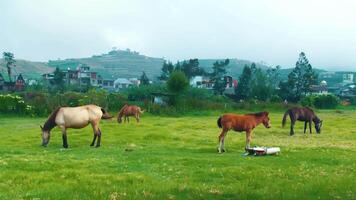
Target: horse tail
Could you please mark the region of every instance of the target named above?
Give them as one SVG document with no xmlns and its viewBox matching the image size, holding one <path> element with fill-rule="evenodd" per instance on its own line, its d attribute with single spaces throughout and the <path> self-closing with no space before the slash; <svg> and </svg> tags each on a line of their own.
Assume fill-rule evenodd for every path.
<svg viewBox="0 0 356 200">
<path fill-rule="evenodd" d="M 102 119 L 110 119 L 114 117 L 112 116 L 110 116 L 110 115 L 105 109 L 101 108 L 101 110 L 103 114 L 101 118 Z"/>
<path fill-rule="evenodd" d="M 138 110 L 140 114 L 143 114 L 144 112 L 145 111 L 140 109 L 142 108 L 138 107 Z"/>
<path fill-rule="evenodd" d="M 222 117 L 219 117 L 217 121 L 217 124 L 219 128 L 223 128 L 222 127 L 221 121 Z"/>
<path fill-rule="evenodd" d="M 290 112 L 290 110 L 287 110 L 284 115 L 283 118 L 282 123 L 282 127 L 284 127 L 286 123 L 287 114 L 288 116 Z"/>
</svg>

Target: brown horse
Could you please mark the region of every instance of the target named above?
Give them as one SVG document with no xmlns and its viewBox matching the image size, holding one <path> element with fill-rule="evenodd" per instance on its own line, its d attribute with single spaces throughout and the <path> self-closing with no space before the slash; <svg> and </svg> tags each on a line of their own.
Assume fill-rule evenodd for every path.
<svg viewBox="0 0 356 200">
<path fill-rule="evenodd" d="M 309 124 L 309 128 L 310 134 L 312 133 L 312 129 L 311 126 L 312 122 L 314 122 L 316 131 L 317 133 L 321 133 L 322 121 L 323 120 L 319 119 L 311 108 L 305 107 L 301 108 L 296 107 L 289 109 L 285 112 L 285 113 L 283 117 L 282 124 L 283 128 L 285 125 L 287 116 L 288 114 L 291 120 L 290 135 L 293 135 L 294 133 L 294 126 L 296 121 L 304 121 L 304 135 L 306 132 L 307 124 Z"/>
<path fill-rule="evenodd" d="M 270 128 L 271 127 L 269 117 L 268 118 L 269 113 L 267 112 L 261 112 L 259 113 L 249 114 L 243 115 L 229 114 L 225 114 L 218 119 L 217 121 L 218 127 L 222 128 L 222 131 L 218 138 L 219 138 L 219 143 L 218 152 L 221 153 L 225 152 L 224 140 L 226 135 L 228 131 L 232 129 L 239 132 L 245 131 L 246 133 L 246 144 L 245 149 L 248 149 L 250 146 L 252 131 L 255 127 L 262 123 L 266 128 Z"/>
<path fill-rule="evenodd" d="M 96 147 L 100 147 L 101 136 L 101 132 L 99 128 L 99 123 L 101 119 L 108 119 L 112 118 L 104 109 L 95 105 L 84 105 L 86 106 L 72 107 L 59 107 L 54 111 L 52 113 L 49 117 L 45 123 L 43 127 L 41 125 L 42 135 L 42 145 L 46 147 L 48 145 L 50 138 L 50 132 L 53 128 L 57 126 L 61 129 L 62 133 L 63 145 L 64 148 L 68 148 L 66 129 L 69 128 L 77 128 L 77 129 L 86 127 L 89 124 L 91 124 L 94 132 L 94 137 L 92 142 L 90 146 L 94 146 L 96 138 L 98 138 L 96 145 Z"/>
<path fill-rule="evenodd" d="M 129 105 L 125 104 L 121 109 L 118 114 L 117 120 L 119 124 L 120 123 L 122 122 L 122 117 L 124 117 L 124 122 L 126 122 L 126 119 L 129 123 L 129 116 L 134 116 L 136 119 L 137 123 L 139 122 L 140 118 L 140 114 L 141 114 L 145 111 L 142 111 L 140 107 L 133 105 Z"/>
</svg>

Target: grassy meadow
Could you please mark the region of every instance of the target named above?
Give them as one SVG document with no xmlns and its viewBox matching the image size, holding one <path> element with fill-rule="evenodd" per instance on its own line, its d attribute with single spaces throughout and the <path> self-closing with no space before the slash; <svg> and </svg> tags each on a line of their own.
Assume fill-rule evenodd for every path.
<svg viewBox="0 0 356 200">
<path fill-rule="evenodd" d="M 192 115 L 178 118 L 153 116 L 145 113 L 139 125 L 132 119 L 130 124 L 117 124 L 116 120 L 101 121 L 102 139 L 102 146 L 98 148 L 89 147 L 92 137 L 92 130 L 90 126 L 84 129 L 68 129 L 69 150 L 63 149 L 60 130 L 56 128 L 52 132 L 48 148 L 40 147 L 41 135 L 39 125 L 44 123 L 45 118 L 0 117 L 0 199 L 356 199 L 356 111 L 318 111 L 319 115 L 324 121 L 322 134 L 303 134 L 303 123 L 298 122 L 295 136 L 289 137 L 289 120 L 286 128 L 281 128 L 282 112 L 271 113 L 272 129 L 265 129 L 262 125 L 254 130 L 252 145 L 267 146 L 277 146 L 281 148 L 281 154 L 277 156 L 268 156 L 258 157 L 250 156 L 244 157 L 245 134 L 229 131 L 226 142 L 227 153 L 217 154 L 217 137 L 220 131 L 215 123 L 220 113 L 214 113 L 204 116 Z"/>
</svg>

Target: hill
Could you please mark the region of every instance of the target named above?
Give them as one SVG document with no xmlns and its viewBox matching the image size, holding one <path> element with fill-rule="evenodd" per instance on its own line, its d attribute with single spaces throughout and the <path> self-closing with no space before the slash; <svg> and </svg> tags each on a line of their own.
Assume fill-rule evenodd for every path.
<svg viewBox="0 0 356 200">
<path fill-rule="evenodd" d="M 60 60 L 51 60 L 48 62 L 48 66 L 53 67 L 58 67 L 62 69 L 72 68 L 72 69 L 76 68 L 80 64 L 85 64 L 91 67 L 92 70 L 100 73 L 103 77 L 110 78 L 124 77 L 127 78 L 138 77 L 142 74 L 143 70 L 151 80 L 152 79 L 159 76 L 164 59 L 162 58 L 156 58 L 140 55 L 138 52 L 126 50 L 127 51 L 119 50 L 114 50 L 116 51 L 111 51 L 107 54 L 97 55 L 87 58 L 70 59 Z"/>
<path fill-rule="evenodd" d="M 35 62 L 31 61 L 23 60 L 16 59 L 16 65 L 13 69 L 13 74 L 16 75 L 21 73 L 26 78 L 33 78 L 37 79 L 38 78 L 44 73 L 48 73 L 53 71 L 53 68 L 51 68 L 44 62 Z M 5 74 L 7 74 L 7 71 L 4 59 L 0 59 L 0 73 Z"/>
</svg>

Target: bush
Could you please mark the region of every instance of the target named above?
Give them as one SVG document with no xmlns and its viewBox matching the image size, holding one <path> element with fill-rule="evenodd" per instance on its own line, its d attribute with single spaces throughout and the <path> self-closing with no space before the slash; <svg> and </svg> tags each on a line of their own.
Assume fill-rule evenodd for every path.
<svg viewBox="0 0 356 200">
<path fill-rule="evenodd" d="M 304 106 L 317 107 L 315 108 L 322 109 L 331 109 L 336 108 L 339 103 L 339 98 L 333 95 L 311 95 L 306 97 L 305 97 L 301 100 L 301 104 Z"/>
<path fill-rule="evenodd" d="M 28 114 L 32 115 L 32 106 L 26 104 L 22 97 L 17 95 L 9 94 L 4 95 L 0 94 L 0 109 L 1 113 L 14 114 Z"/>
<path fill-rule="evenodd" d="M 189 84 L 188 80 L 185 75 L 182 71 L 174 71 L 170 76 L 167 82 L 167 87 L 169 91 L 175 94 L 179 94 L 183 92 L 188 88 Z"/>
</svg>

